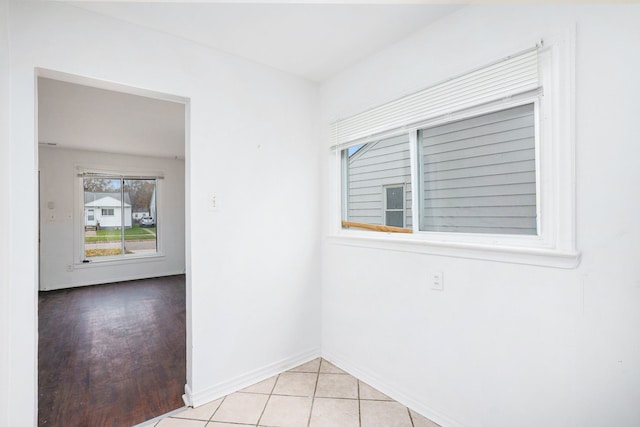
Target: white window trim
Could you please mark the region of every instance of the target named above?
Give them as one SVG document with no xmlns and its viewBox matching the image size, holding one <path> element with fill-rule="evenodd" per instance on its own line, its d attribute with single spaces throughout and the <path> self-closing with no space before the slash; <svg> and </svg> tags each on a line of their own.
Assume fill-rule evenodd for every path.
<svg viewBox="0 0 640 427">
<path fill-rule="evenodd" d="M 556 37 L 545 39 L 539 53 L 540 80 L 543 91 L 539 97 L 526 96 L 521 99 L 501 101 L 471 109 L 456 114 L 455 119 L 532 102 L 536 102 L 536 175 L 538 222 L 538 236 L 469 234 L 465 233 L 419 232 L 419 197 L 412 197 L 412 209 L 414 233 L 410 234 L 385 233 L 341 228 L 339 218 L 342 207 L 341 199 L 340 150 L 346 146 L 337 147 L 332 157 L 336 164 L 333 177 L 335 196 L 332 203 L 331 225 L 328 241 L 333 244 L 436 255 L 561 268 L 576 268 L 580 261 L 580 254 L 576 247 L 575 218 L 575 120 L 574 116 L 575 82 L 575 27 Z M 418 182 L 416 139 L 413 129 L 396 130 L 394 134 L 409 133 L 411 139 L 412 173 L 412 190 L 415 194 Z M 423 127 L 441 122 L 454 120 L 453 115 L 418 126 Z M 392 131 L 383 137 L 392 136 Z"/>
<path fill-rule="evenodd" d="M 74 223 L 74 255 L 74 268 L 89 268 L 110 265 L 128 264 L 132 262 L 155 261 L 163 261 L 166 257 L 164 246 L 164 231 L 160 222 L 162 217 L 163 207 L 163 191 L 164 172 L 138 169 L 139 168 L 119 168 L 108 166 L 98 166 L 76 165 L 74 178 L 76 199 L 76 213 Z M 133 254 L 86 258 L 84 251 L 84 235 L 82 231 L 84 227 L 84 189 L 81 175 L 86 173 L 111 176 L 115 178 L 124 177 L 130 177 L 156 179 L 156 252 L 149 254 Z"/>
</svg>

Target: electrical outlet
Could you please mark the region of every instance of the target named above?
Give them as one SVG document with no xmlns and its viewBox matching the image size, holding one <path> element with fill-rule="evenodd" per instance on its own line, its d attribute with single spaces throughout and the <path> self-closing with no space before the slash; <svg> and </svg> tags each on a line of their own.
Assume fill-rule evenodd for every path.
<svg viewBox="0 0 640 427">
<path fill-rule="evenodd" d="M 216 212 L 220 211 L 220 199 L 218 195 L 213 193 L 212 192 L 209 196 L 208 201 L 208 210 L 211 212 Z"/>
<path fill-rule="evenodd" d="M 443 272 L 437 272 L 432 275 L 431 290 L 443 291 L 444 289 L 444 280 Z"/>
<path fill-rule="evenodd" d="M 66 271 L 69 272 L 73 272 L 74 270 L 74 269 L 73 265 L 70 264 L 66 266 Z"/>
</svg>

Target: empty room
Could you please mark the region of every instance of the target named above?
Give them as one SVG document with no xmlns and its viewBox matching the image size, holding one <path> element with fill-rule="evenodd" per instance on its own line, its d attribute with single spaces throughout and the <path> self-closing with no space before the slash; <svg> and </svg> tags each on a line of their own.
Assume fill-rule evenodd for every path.
<svg viewBox="0 0 640 427">
<path fill-rule="evenodd" d="M 165 2 L 10 0 L 0 3 L 0 185 L 2 236 L 0 243 L 0 427 L 38 426 L 43 395 L 51 391 L 39 375 L 39 349 L 48 308 L 38 299 L 74 291 L 108 289 L 108 283 L 180 277 L 184 320 L 184 366 L 160 367 L 160 382 L 138 387 L 137 395 L 150 401 L 177 374 L 176 409 L 142 416 L 147 426 L 355 426 L 460 427 L 531 426 L 640 426 L 640 196 L 638 100 L 640 96 L 640 4 L 522 4 L 398 2 Z M 111 351 L 102 336 L 92 335 L 86 353 L 108 356 L 101 378 L 88 377 L 88 382 L 112 388 L 123 381 L 120 352 Z M 180 104 L 183 122 L 181 155 L 161 143 L 169 121 L 150 114 L 156 101 Z M 81 307 L 61 303 L 47 333 L 81 311 L 88 326 L 104 323 L 108 295 Z M 129 425 L 101 418 L 102 405 L 111 399 L 124 413 L 144 413 L 121 390 L 97 401 L 86 425 Z M 108 132 L 126 128 L 112 124 L 83 134 L 83 126 L 106 124 L 110 113 L 119 113 L 145 131 L 161 130 L 151 141 L 133 130 L 109 137 Z M 56 383 L 69 375 L 68 353 L 52 344 L 47 373 Z M 115 305 L 139 318 L 154 318 L 144 297 Z M 119 329 L 124 343 L 157 342 L 142 328 Z M 91 401 L 87 394 L 68 390 L 60 401 L 72 409 Z M 94 124 L 86 116 L 111 95 L 116 97 Z M 76 90 L 99 91 L 103 96 L 82 102 Z M 130 111 L 138 96 L 151 103 Z M 40 425 L 75 425 L 73 419 Z M 75 338 L 82 329 L 71 329 L 66 338 Z M 138 363 L 154 357 L 140 352 Z M 143 123 L 155 116 L 156 127 Z"/>
<path fill-rule="evenodd" d="M 137 424 L 183 406 L 182 396 L 186 376 L 184 175 L 185 103 L 163 94 L 132 95 L 133 88 L 104 89 L 105 83 L 39 69 L 38 86 L 38 140 L 40 227 L 39 231 L 40 263 L 39 286 L 38 421 L 39 425 Z"/>
</svg>

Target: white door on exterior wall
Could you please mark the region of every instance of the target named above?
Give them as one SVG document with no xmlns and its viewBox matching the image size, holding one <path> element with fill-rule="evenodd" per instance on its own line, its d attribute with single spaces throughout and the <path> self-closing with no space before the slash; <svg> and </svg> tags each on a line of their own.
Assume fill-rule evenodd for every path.
<svg viewBox="0 0 640 427">
<path fill-rule="evenodd" d="M 89 226 L 93 226 L 96 225 L 94 209 L 86 209 L 85 212 L 85 225 Z"/>
</svg>

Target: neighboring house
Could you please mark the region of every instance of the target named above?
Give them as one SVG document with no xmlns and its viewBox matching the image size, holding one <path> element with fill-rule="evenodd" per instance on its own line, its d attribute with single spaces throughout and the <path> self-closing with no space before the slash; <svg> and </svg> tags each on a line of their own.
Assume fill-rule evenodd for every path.
<svg viewBox="0 0 640 427">
<path fill-rule="evenodd" d="M 85 223 L 85 227 L 95 227 L 99 225 L 102 228 L 118 228 L 122 226 L 122 206 L 120 193 L 99 193 L 85 192 L 84 217 Z M 132 225 L 132 215 L 129 194 L 125 192 L 124 209 L 124 226 L 129 229 Z"/>
<path fill-rule="evenodd" d="M 386 225 L 411 228 L 412 224 L 411 201 L 411 178 L 409 144 L 409 139 L 407 135 L 372 142 L 364 145 L 348 157 L 348 221 L 371 224 Z"/>
</svg>

